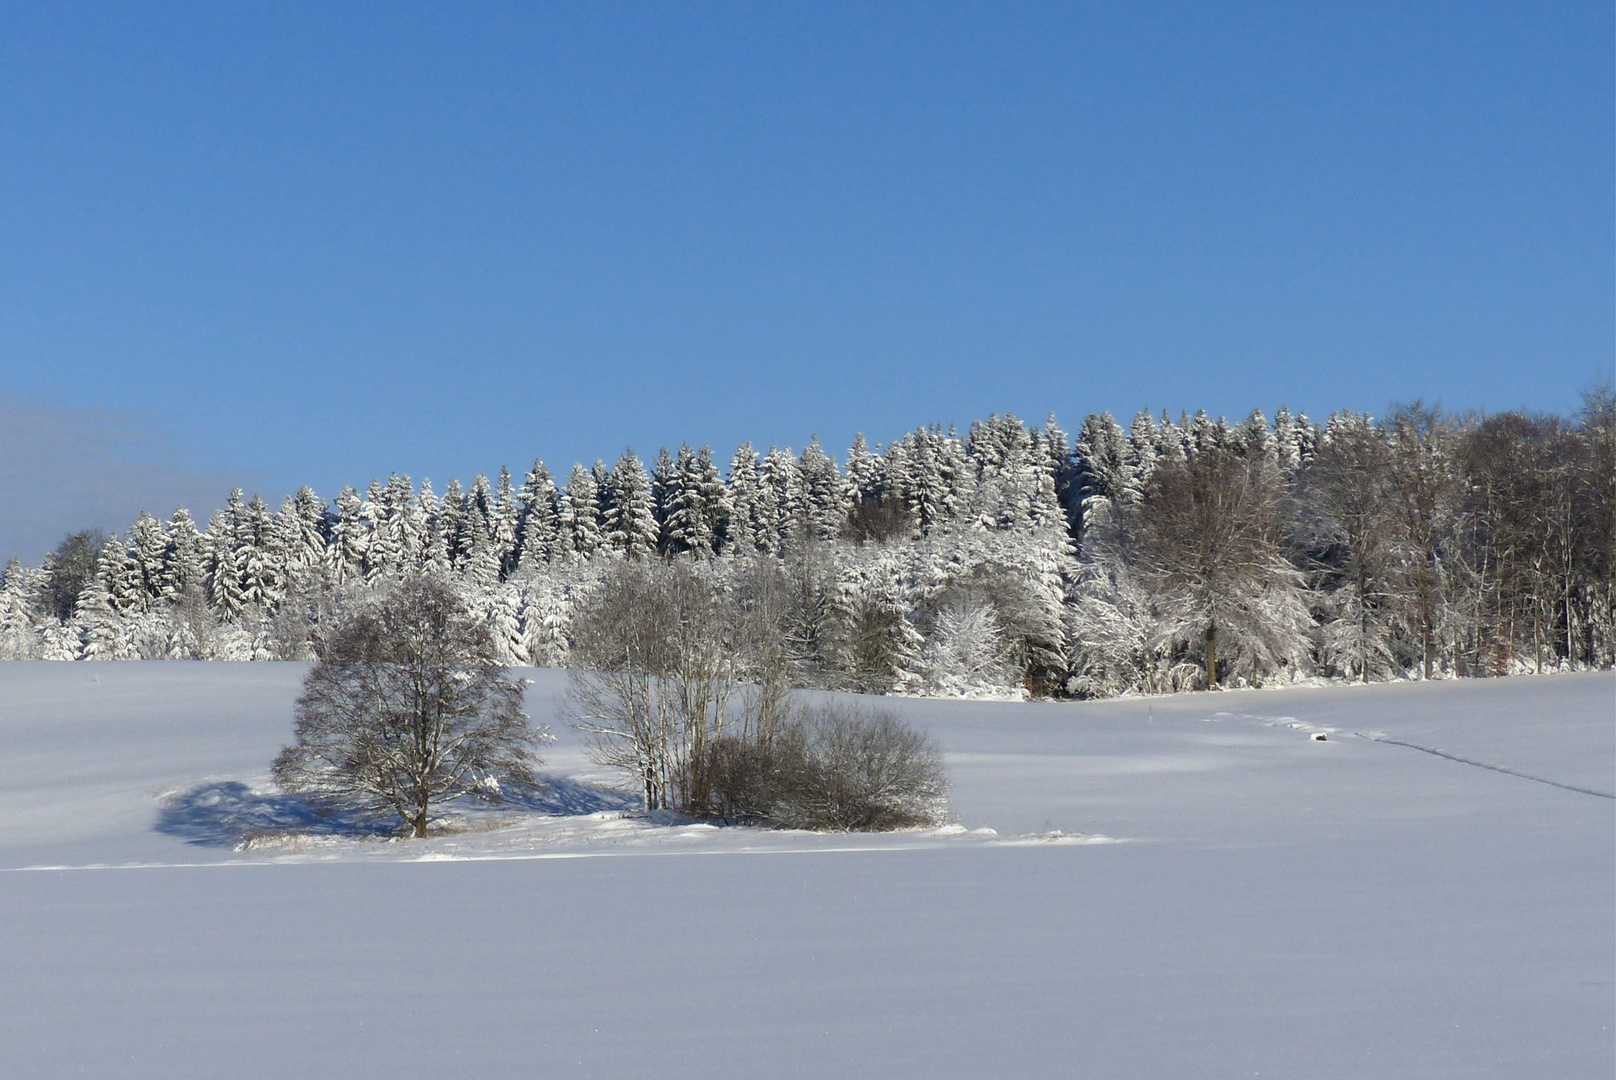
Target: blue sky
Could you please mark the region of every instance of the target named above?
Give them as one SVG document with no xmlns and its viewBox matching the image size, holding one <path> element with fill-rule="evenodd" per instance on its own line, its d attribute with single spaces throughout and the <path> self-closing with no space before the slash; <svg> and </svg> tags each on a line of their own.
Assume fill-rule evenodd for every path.
<svg viewBox="0 0 1616 1080">
<path fill-rule="evenodd" d="M 37 555 L 69 526 L 119 527 L 142 504 L 162 514 L 203 487 L 239 480 L 274 495 L 308 481 L 323 494 L 395 469 L 438 482 L 543 456 L 553 468 L 689 439 L 727 453 L 741 440 L 845 447 L 856 429 L 881 442 L 919 423 L 1054 411 L 1073 428 L 1087 411 L 1383 408 L 1419 396 L 1455 408 L 1575 410 L 1579 391 L 1613 366 L 1616 254 L 1612 15 L 1609 3 L 1430 5 L 882 5 L 85 5 L 12 6 L 0 14 L 0 452 L 0 499 L 40 499 L 35 526 L 0 525 L 0 554 Z M 50 494 L 100 469 L 99 496 Z"/>
</svg>

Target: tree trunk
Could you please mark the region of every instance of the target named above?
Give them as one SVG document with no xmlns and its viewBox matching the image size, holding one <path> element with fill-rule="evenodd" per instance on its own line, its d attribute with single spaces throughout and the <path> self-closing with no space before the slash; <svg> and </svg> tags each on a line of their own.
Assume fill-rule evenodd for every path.
<svg viewBox="0 0 1616 1080">
<path fill-rule="evenodd" d="M 423 806 L 415 818 L 411 820 L 414 831 L 413 836 L 416 838 L 425 838 L 427 835 L 427 808 Z"/>
<path fill-rule="evenodd" d="M 1215 625 L 1209 625 L 1206 631 L 1205 640 L 1205 658 L 1207 686 L 1210 690 L 1218 686 Z"/>
</svg>

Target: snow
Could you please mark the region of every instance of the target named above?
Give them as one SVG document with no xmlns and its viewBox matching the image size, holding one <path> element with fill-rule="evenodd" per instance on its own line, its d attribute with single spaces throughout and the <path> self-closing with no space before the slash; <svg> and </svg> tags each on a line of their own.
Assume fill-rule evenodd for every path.
<svg viewBox="0 0 1616 1080">
<path fill-rule="evenodd" d="M 957 825 L 896 835 L 812 835 L 723 828 L 631 813 L 552 713 L 565 678 L 531 670 L 530 711 L 560 736 L 547 758 L 555 786 L 518 807 L 451 814 L 454 830 L 421 842 L 354 838 L 350 823 L 314 822 L 267 786 L 267 764 L 289 735 L 302 664 L 0 663 L 0 902 L 9 918 L 0 942 L 0 1071 L 9 1076 L 464 1076 L 487 1070 L 590 1076 L 1610 1077 L 1616 948 L 1616 677 L 1608 673 L 1222 693 L 1070 704 L 890 699 L 879 703 L 936 733 L 947 754 Z"/>
</svg>

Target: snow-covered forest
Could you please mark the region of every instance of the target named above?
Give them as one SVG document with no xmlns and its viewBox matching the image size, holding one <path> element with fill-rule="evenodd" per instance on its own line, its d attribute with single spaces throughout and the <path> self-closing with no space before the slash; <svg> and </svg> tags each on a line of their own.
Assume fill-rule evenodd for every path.
<svg viewBox="0 0 1616 1080">
<path fill-rule="evenodd" d="M 143 512 L 121 535 L 72 534 L 36 568 L 11 560 L 0 583 L 0 658 L 304 660 L 318 655 L 335 614 L 370 587 L 412 570 L 449 574 L 495 625 L 509 664 L 567 665 L 575 626 L 626 568 L 655 557 L 690 561 L 737 611 L 764 618 L 798 685 L 919 694 L 1088 697 L 1326 678 L 1373 680 L 1611 666 L 1616 650 L 1616 409 L 1609 388 L 1597 389 L 1574 418 L 1516 413 L 1454 417 L 1416 404 L 1379 419 L 1344 411 L 1319 424 L 1283 409 L 1232 423 L 1206 416 L 1089 415 L 1076 434 L 1004 415 L 973 423 L 967 432 L 922 427 L 880 448 L 858 436 L 840 463 L 814 439 L 805 448 L 741 446 L 726 463 L 687 445 L 645 464 L 632 452 L 557 477 L 539 460 L 518 479 L 507 470 L 437 489 L 402 475 L 341 491 L 332 504 L 306 486 L 276 509 L 237 490 L 202 528 L 184 508 L 165 521 Z"/>
</svg>

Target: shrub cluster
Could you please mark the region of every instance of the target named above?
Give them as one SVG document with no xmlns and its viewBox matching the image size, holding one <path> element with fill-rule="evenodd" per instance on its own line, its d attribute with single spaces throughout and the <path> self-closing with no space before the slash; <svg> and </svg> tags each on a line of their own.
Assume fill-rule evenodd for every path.
<svg viewBox="0 0 1616 1080">
<path fill-rule="evenodd" d="M 934 741 L 887 712 L 832 705 L 814 705 L 787 720 L 766 740 L 747 735 L 724 735 L 709 747 L 710 815 L 728 822 L 764 823 L 786 828 L 838 831 L 878 831 L 940 824 L 946 817 L 946 783 L 942 757 Z"/>
</svg>

